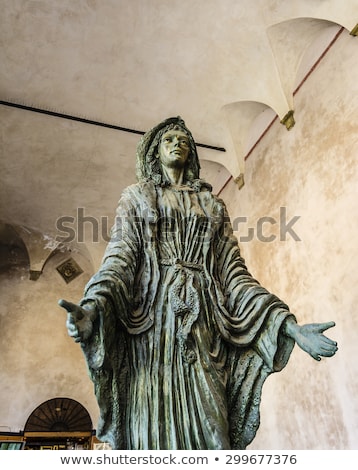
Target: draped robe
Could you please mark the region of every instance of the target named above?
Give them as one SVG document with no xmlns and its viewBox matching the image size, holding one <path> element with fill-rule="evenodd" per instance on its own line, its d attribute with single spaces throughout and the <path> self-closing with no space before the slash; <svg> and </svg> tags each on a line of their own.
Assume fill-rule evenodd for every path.
<svg viewBox="0 0 358 470">
<path fill-rule="evenodd" d="M 98 313 L 91 338 L 82 345 L 100 409 L 98 437 L 116 449 L 244 449 L 253 440 L 259 425 L 259 408 L 263 383 L 270 373 L 281 370 L 288 360 L 295 342 L 281 333 L 282 322 L 291 314 L 285 304 L 261 286 L 249 273 L 242 258 L 223 202 L 204 187 L 197 191 L 189 187 L 164 187 L 148 182 L 131 185 L 123 193 L 118 205 L 116 222 L 100 269 L 87 284 L 81 304 L 95 304 Z"/>
</svg>

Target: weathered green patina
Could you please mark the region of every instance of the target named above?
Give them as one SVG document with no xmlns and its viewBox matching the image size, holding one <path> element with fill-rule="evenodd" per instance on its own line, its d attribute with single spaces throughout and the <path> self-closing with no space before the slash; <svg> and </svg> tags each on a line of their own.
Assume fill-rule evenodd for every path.
<svg viewBox="0 0 358 470">
<path fill-rule="evenodd" d="M 249 273 L 242 258 L 223 201 L 212 194 L 210 185 L 199 178 L 199 162 L 193 137 L 180 117 L 165 120 L 145 134 L 139 143 L 137 151 L 137 173 L 138 183 L 127 188 L 119 201 L 115 225 L 100 269 L 89 282 L 79 306 L 61 299 L 60 303 L 68 312 L 67 326 L 69 333 L 83 348 L 100 410 L 98 437 L 116 449 L 243 449 L 253 440 L 259 425 L 259 409 L 263 383 L 270 374 L 280 370 L 286 365 L 295 342 L 318 361 L 321 356 L 332 356 L 337 350 L 337 344 L 322 334 L 333 322 L 299 326 L 286 305 L 260 285 Z"/>
</svg>

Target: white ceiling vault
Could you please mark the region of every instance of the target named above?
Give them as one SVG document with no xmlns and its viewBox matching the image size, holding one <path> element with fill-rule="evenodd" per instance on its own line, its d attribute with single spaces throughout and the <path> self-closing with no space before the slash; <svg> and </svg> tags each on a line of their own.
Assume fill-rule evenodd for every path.
<svg viewBox="0 0 358 470">
<path fill-rule="evenodd" d="M 36 229 L 40 233 L 54 233 L 54 221 L 64 215 L 74 215 L 80 206 L 95 217 L 111 216 L 122 188 L 134 181 L 134 156 L 139 135 L 29 111 L 5 105 L 12 103 L 144 132 L 166 117 L 181 114 L 198 143 L 223 148 L 227 151 L 199 147 L 204 173 L 209 175 L 217 190 L 229 175 L 236 179 L 244 172 L 244 157 L 275 115 L 283 122 L 282 133 L 294 123 L 294 94 L 315 63 L 343 29 L 357 35 L 358 0 L 17 0 L 0 0 L 0 101 L 0 159 L 1 163 L 0 220 Z"/>
</svg>

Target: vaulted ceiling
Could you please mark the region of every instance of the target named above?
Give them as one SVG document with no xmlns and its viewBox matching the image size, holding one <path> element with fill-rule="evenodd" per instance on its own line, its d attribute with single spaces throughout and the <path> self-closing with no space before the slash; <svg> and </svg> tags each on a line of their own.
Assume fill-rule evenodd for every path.
<svg viewBox="0 0 358 470">
<path fill-rule="evenodd" d="M 198 143 L 204 176 L 219 190 L 228 177 L 238 178 L 244 171 L 244 157 L 269 123 L 276 117 L 283 123 L 283 133 L 294 124 L 295 92 L 342 29 L 357 35 L 358 0 L 129 0 L 0 0 L 0 64 L 0 159 L 1 163 L 0 220 L 11 225 L 33 230 L 47 243 L 58 230 L 58 218 L 78 216 L 78 209 L 82 207 L 86 215 L 96 218 L 111 217 L 122 189 L 134 181 L 135 149 L 140 135 L 165 117 L 182 115 Z"/>
</svg>

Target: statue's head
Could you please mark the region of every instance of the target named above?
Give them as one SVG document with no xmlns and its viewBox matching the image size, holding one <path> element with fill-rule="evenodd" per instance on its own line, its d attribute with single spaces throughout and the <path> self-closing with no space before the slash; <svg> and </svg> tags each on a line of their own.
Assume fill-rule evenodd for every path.
<svg viewBox="0 0 358 470">
<path fill-rule="evenodd" d="M 185 163 L 183 180 L 187 183 L 191 183 L 199 179 L 200 166 L 197 152 L 195 142 L 191 133 L 185 124 L 181 117 L 173 117 L 164 120 L 145 134 L 138 143 L 136 157 L 137 155 L 137 163 L 136 174 L 139 182 L 152 181 L 156 184 L 166 184 L 163 177 L 162 166 L 159 158 L 159 147 L 164 134 L 173 129 L 178 130 L 186 134 L 189 144 L 189 152 L 188 157 Z"/>
</svg>

